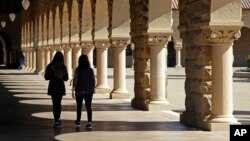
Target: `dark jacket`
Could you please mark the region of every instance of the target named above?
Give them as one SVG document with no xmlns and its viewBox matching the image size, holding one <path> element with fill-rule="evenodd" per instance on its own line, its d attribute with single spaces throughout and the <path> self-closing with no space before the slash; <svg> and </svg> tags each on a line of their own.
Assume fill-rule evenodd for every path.
<svg viewBox="0 0 250 141">
<path fill-rule="evenodd" d="M 92 68 L 87 68 L 89 69 L 80 69 L 82 70 L 77 69 L 76 68 L 75 75 L 73 82 L 73 87 L 74 87 L 76 92 L 78 93 L 80 91 L 85 91 L 87 93 L 91 93 L 93 94 L 95 86 L 95 79 L 94 72 Z"/>
<path fill-rule="evenodd" d="M 64 81 L 67 81 L 68 79 L 68 73 L 65 65 L 62 65 L 61 68 L 63 73 L 64 71 L 62 78 L 58 78 L 53 70 L 51 66 L 51 64 L 49 64 L 46 69 L 44 77 L 46 80 L 50 80 L 49 82 L 48 91 L 48 95 L 64 95 L 66 94 L 65 90 L 65 86 Z"/>
</svg>

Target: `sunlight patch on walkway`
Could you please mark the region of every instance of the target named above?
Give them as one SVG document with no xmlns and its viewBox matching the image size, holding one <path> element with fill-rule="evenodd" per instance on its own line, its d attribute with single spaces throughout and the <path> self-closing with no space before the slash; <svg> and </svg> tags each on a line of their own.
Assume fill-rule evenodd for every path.
<svg viewBox="0 0 250 141">
<path fill-rule="evenodd" d="M 47 83 L 43 83 L 39 82 L 40 83 L 36 82 L 23 83 L 9 82 L 4 82 L 6 83 L 1 83 L 5 86 L 18 86 L 16 85 L 21 86 L 28 86 L 26 85 L 31 86 L 42 86 L 46 85 L 47 87 Z"/>
<path fill-rule="evenodd" d="M 205 139 L 207 141 L 228 141 L 229 139 L 229 133 L 227 132 L 206 132 L 207 136 L 204 138 L 204 132 L 202 131 L 173 131 L 175 132 L 169 131 L 92 131 L 90 132 L 82 132 L 68 133 L 55 136 L 56 141 L 57 140 L 64 141 L 70 141 L 74 140 L 76 141 L 80 140 L 97 141 L 130 141 L 128 140 L 135 141 L 143 141 L 147 140 L 156 141 L 195 141 Z"/>
<path fill-rule="evenodd" d="M 11 90 L 7 90 L 10 92 L 17 93 L 47 93 L 47 90 L 46 89 L 42 90 L 38 90 L 26 89 L 15 89 Z"/>
<path fill-rule="evenodd" d="M 30 85 L 24 85 L 26 86 L 22 85 L 13 85 L 9 86 L 5 86 L 5 88 L 12 89 L 31 89 L 35 90 L 33 89 L 37 90 L 37 89 L 41 90 L 42 89 L 43 90 L 48 88 L 48 86 L 46 85 L 41 86 L 37 85 L 39 86 L 34 85 L 36 86 L 32 85 L 34 86 Z"/>
<path fill-rule="evenodd" d="M 45 99 L 52 98 L 46 94 L 16 94 L 12 96 L 15 96 L 13 97 L 26 98 L 38 98 Z"/>
<path fill-rule="evenodd" d="M 18 102 L 25 104 L 42 105 L 52 105 L 52 100 L 50 99 L 47 100 L 43 99 L 34 99 L 32 100 L 21 100 Z M 75 103 L 75 101 L 73 100 L 62 100 L 62 105 L 74 105 Z"/>
<path fill-rule="evenodd" d="M 93 121 L 114 121 L 133 122 L 154 122 L 179 121 L 179 118 L 173 118 L 173 116 L 162 112 L 158 112 L 138 111 L 93 111 Z M 61 119 L 64 120 L 75 120 L 76 115 L 76 111 L 62 111 L 61 115 Z M 39 112 L 41 113 L 36 113 L 32 114 L 33 117 L 49 119 L 53 119 L 53 115 L 52 112 Z M 86 120 L 87 119 L 86 115 L 86 111 L 83 111 L 82 114 L 82 120 Z"/>
</svg>

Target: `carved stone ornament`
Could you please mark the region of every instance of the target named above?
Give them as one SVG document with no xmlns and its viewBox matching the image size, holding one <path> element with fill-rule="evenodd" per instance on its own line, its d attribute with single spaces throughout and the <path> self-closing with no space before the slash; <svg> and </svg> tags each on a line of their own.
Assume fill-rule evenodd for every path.
<svg viewBox="0 0 250 141">
<path fill-rule="evenodd" d="M 124 47 L 129 44 L 130 41 L 129 38 L 112 38 L 112 45 L 115 47 Z"/>
<path fill-rule="evenodd" d="M 85 41 L 80 44 L 80 45 L 82 48 L 86 48 L 93 47 L 93 41 Z"/>
<path fill-rule="evenodd" d="M 78 43 L 72 43 L 71 42 L 70 47 L 75 48 L 80 47 L 82 46 Z"/>
<path fill-rule="evenodd" d="M 94 43 L 96 48 L 108 48 L 110 45 L 109 40 L 95 40 Z"/>
<path fill-rule="evenodd" d="M 149 34 L 148 43 L 151 44 L 166 44 L 169 40 L 170 34 L 165 33 L 167 34 L 157 33 L 159 34 L 155 33 L 157 34 Z"/>
<path fill-rule="evenodd" d="M 233 43 L 234 41 L 235 40 L 239 39 L 241 37 L 241 33 L 240 30 L 219 30 L 215 31 L 215 30 L 213 31 L 205 32 L 204 35 L 204 39 L 206 42 L 217 43 Z"/>
</svg>

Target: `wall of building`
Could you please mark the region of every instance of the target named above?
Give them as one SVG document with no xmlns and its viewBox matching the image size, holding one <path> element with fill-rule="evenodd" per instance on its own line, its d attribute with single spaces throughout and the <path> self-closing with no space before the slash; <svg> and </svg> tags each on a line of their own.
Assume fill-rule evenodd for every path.
<svg viewBox="0 0 250 141">
<path fill-rule="evenodd" d="M 14 22 L 11 22 L 11 21 L 8 14 L 4 14 L 6 15 L 0 15 L 2 20 L 6 22 L 6 26 L 3 28 L 1 28 L 1 32 L 4 36 L 3 39 L 5 40 L 6 44 L 6 52 L 8 57 L 7 61 L 7 65 L 10 67 L 16 67 L 18 63 L 16 52 L 21 49 L 21 35 L 20 24 L 21 18 L 19 14 L 16 15 L 16 18 Z M 11 57 L 11 58 L 9 57 L 10 55 Z"/>
<path fill-rule="evenodd" d="M 250 10 L 248 10 L 244 9 L 242 13 L 242 21 L 244 22 L 244 26 L 241 30 L 241 37 L 240 39 L 235 41 L 234 44 L 234 49 L 233 47 L 234 53 L 234 61 L 233 66 L 236 67 L 246 67 L 246 58 L 249 54 L 250 56 L 250 39 L 249 41 L 250 33 Z M 185 49 L 186 48 L 182 47 L 181 54 L 181 62 L 182 66 L 185 66 Z M 178 10 L 174 10 L 173 13 L 173 19 L 174 23 L 179 22 L 179 17 Z M 174 32 L 179 32 L 178 29 L 173 27 Z"/>
<path fill-rule="evenodd" d="M 11 22 L 7 14 L 0 17 L 7 19 L 7 23 L 5 28 L 1 30 L 7 34 L 10 38 L 11 45 L 7 47 L 12 51 L 12 64 L 15 66 L 17 58 L 15 57 L 16 51 L 21 49 L 21 40 L 22 36 L 21 24 L 27 24 L 27 21 L 38 20 L 33 17 L 38 17 L 42 15 L 44 16 L 44 21 L 52 23 L 50 21 L 46 21 L 46 13 L 50 12 L 55 14 L 50 16 L 56 16 L 61 18 L 53 18 L 56 20 L 55 23 L 63 22 L 71 18 L 72 22 L 78 20 L 71 17 L 78 17 L 75 15 L 67 15 L 68 11 L 67 6 L 72 4 L 71 0 L 55 0 L 50 4 L 48 6 L 49 0 L 40 0 L 42 2 L 32 1 L 31 5 L 27 11 L 22 11 L 21 14 L 17 15 L 15 21 Z M 245 27 L 241 29 L 242 33 L 242 37 L 239 40 L 235 42 L 234 47 L 234 66 L 241 66 L 241 67 L 246 65 L 245 59 L 250 53 L 250 47 L 249 49 L 250 44 L 248 38 L 250 35 L 249 31 L 250 25 L 250 10 L 243 10 L 243 15 L 242 19 Z M 176 23 L 179 23 L 179 10 L 173 10 L 173 28 L 174 32 L 173 36 L 177 36 L 176 32 L 179 32 Z M 53 40 L 58 40 L 60 34 L 58 30 L 60 30 L 60 26 L 55 26 L 54 32 L 55 39 Z M 181 61 L 182 65 L 185 66 L 185 47 L 181 51 L 182 56 Z M 69 28 L 64 27 L 61 36 L 67 36 Z M 72 24 L 74 25 L 70 33 L 71 34 L 76 33 L 79 27 L 74 26 L 78 24 Z M 50 32 L 53 31 L 51 25 L 48 30 L 51 38 L 54 35 Z M 131 66 L 131 56 L 128 56 L 129 60 L 127 62 L 127 66 Z M 112 56 L 109 59 L 109 66 L 112 67 Z M 60 11 L 66 14 L 62 17 L 58 12 Z M 73 10 L 77 9 L 74 3 L 74 8 Z M 30 39 L 25 39 L 30 41 L 34 39 L 28 38 Z M 44 39 L 47 35 L 43 35 Z M 51 7 L 56 6 L 55 9 Z M 30 37 L 32 35 L 25 35 Z M 45 31 L 44 34 L 48 34 Z M 41 36 L 40 34 L 36 36 Z M 57 21 L 61 19 L 61 21 Z M 73 9 L 68 9 L 71 10 Z M 74 13 L 76 12 L 71 12 Z"/>
</svg>

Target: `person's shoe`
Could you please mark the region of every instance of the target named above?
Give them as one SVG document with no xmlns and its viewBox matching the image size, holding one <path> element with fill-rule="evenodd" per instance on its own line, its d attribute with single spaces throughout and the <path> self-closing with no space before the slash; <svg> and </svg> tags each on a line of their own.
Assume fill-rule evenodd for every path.
<svg viewBox="0 0 250 141">
<path fill-rule="evenodd" d="M 62 124 L 61 123 L 60 121 L 56 121 L 54 125 L 54 127 L 58 127 Z"/>
<path fill-rule="evenodd" d="M 76 120 L 75 123 L 76 127 L 80 127 L 80 122 Z"/>
<path fill-rule="evenodd" d="M 86 126 L 86 129 L 92 129 L 92 123 L 90 122 L 88 122 Z"/>
</svg>

